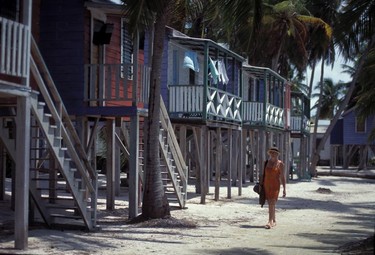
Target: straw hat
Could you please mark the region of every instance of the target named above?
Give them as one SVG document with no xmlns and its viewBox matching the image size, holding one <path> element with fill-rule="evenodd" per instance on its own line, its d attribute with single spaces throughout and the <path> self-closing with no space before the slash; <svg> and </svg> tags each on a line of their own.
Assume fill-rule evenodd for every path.
<svg viewBox="0 0 375 255">
<path fill-rule="evenodd" d="M 278 148 L 276 147 L 272 147 L 267 151 L 270 152 L 278 152 L 276 153 L 280 154 L 280 152 Z"/>
</svg>

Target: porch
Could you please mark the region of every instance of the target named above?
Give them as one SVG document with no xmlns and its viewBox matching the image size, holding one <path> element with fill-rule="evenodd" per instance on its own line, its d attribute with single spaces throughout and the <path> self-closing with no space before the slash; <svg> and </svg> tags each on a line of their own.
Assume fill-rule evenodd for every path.
<svg viewBox="0 0 375 255">
<path fill-rule="evenodd" d="M 202 85 L 169 85 L 169 114 L 171 119 L 181 118 L 182 119 L 187 119 L 205 122 L 208 120 L 223 121 L 221 122 L 241 123 L 242 121 L 240 109 L 242 101 L 240 97 L 214 87 L 208 87 L 206 88 Z"/>
</svg>

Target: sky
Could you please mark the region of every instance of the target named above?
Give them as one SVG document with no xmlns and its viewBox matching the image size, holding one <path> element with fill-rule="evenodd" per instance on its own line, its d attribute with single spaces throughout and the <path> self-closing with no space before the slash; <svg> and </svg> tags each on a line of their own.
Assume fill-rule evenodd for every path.
<svg viewBox="0 0 375 255">
<path fill-rule="evenodd" d="M 338 81 L 347 82 L 351 81 L 351 77 L 348 74 L 342 73 L 343 69 L 342 68 L 342 64 L 345 64 L 345 62 L 341 56 L 338 56 L 333 68 L 332 68 L 330 64 L 329 66 L 325 66 L 324 73 L 324 78 L 330 78 L 333 80 L 334 84 L 340 82 Z M 313 87 L 320 81 L 321 69 L 321 61 L 319 61 L 316 65 L 315 73 L 314 74 Z M 311 69 L 307 69 L 307 73 L 306 77 L 307 79 L 306 84 L 309 85 L 311 76 Z M 317 99 L 318 98 L 311 98 L 311 106 L 312 106 L 316 103 Z M 346 63 L 347 65 L 351 65 L 351 63 Z"/>
</svg>

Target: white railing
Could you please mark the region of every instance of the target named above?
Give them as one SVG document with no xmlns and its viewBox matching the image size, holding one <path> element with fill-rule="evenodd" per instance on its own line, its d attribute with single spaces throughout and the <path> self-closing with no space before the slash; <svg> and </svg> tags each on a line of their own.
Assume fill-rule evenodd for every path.
<svg viewBox="0 0 375 255">
<path fill-rule="evenodd" d="M 29 74 L 29 59 L 30 39 L 29 41 L 30 32 L 29 27 L 17 22 L 0 17 L 0 73 L 9 75 L 14 76 L 26 78 Z"/>
<path fill-rule="evenodd" d="M 284 117 L 284 109 L 273 105 L 268 103 L 267 102 L 266 109 L 266 114 L 265 118 L 266 124 L 273 126 L 284 128 L 284 122 L 285 124 Z"/>
<path fill-rule="evenodd" d="M 203 99 L 204 97 L 204 85 L 174 85 L 169 87 L 169 105 L 168 109 L 170 114 L 176 114 L 182 117 L 182 115 L 198 116 L 202 117 L 203 111 L 203 106 L 205 103 Z"/>
<path fill-rule="evenodd" d="M 264 125 L 282 128 L 284 128 L 285 122 L 284 109 L 273 105 L 268 103 L 266 105 L 266 110 L 264 113 L 264 104 L 260 102 L 243 102 L 242 114 L 243 118 L 243 123 L 253 125 Z"/>
<path fill-rule="evenodd" d="M 139 103 L 140 102 L 147 102 L 148 98 L 150 82 L 150 72 L 149 68 L 143 65 L 138 65 L 137 86 L 135 90 L 134 75 L 134 64 L 85 64 L 84 99 L 85 101 L 103 103 L 107 102 L 132 101 Z"/>
<path fill-rule="evenodd" d="M 298 133 L 309 133 L 310 131 L 310 123 L 309 119 L 305 116 L 292 116 L 291 119 L 291 124 L 290 129 L 291 127 L 291 132 Z"/>
<path fill-rule="evenodd" d="M 212 87 L 207 87 L 207 93 L 206 100 L 204 100 L 204 91 L 205 87 L 202 85 L 169 85 L 169 114 L 174 117 L 187 118 L 213 119 L 217 120 L 235 122 L 241 122 L 242 120 L 240 111 L 242 102 L 241 98 L 219 89 Z"/>
<path fill-rule="evenodd" d="M 244 101 L 243 104 L 243 112 L 242 110 L 243 123 L 247 123 L 251 125 L 262 125 L 264 122 L 264 116 L 263 103 L 258 102 L 254 102 Z"/>
<path fill-rule="evenodd" d="M 230 121 L 242 122 L 240 110 L 241 105 L 242 101 L 240 97 L 234 95 L 219 89 L 211 87 L 209 87 L 207 91 L 207 104 L 206 109 L 207 113 L 207 117 L 212 117 L 218 119 L 222 119 Z"/>
</svg>

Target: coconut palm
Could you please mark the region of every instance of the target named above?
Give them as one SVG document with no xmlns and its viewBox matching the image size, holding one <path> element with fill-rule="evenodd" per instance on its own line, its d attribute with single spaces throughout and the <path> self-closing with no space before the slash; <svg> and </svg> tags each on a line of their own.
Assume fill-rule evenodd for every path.
<svg viewBox="0 0 375 255">
<path fill-rule="evenodd" d="M 313 156 L 311 164 L 311 169 L 315 169 L 319 156 L 318 156 L 330 133 L 343 111 L 347 106 L 356 87 L 356 85 L 367 60 L 375 46 L 375 33 L 374 29 L 375 21 L 375 0 L 348 0 L 344 2 L 344 6 L 342 12 L 338 17 L 338 21 L 334 28 L 334 34 L 335 42 L 340 48 L 345 57 L 356 56 L 360 55 L 357 68 L 344 99 L 322 138 L 320 143 L 317 147 L 316 151 Z"/>
<path fill-rule="evenodd" d="M 332 119 L 337 111 L 338 107 L 342 100 L 344 93 L 343 94 L 346 84 L 347 83 L 339 82 L 335 84 L 331 78 L 325 78 L 322 86 L 320 82 L 315 86 L 315 90 L 322 91 L 322 97 L 317 100 L 316 104 L 311 109 L 315 109 L 320 106 L 320 115 L 316 117 L 322 119 Z M 320 93 L 315 93 L 311 96 L 314 98 L 320 97 Z"/>
<path fill-rule="evenodd" d="M 138 32 L 146 29 L 150 30 L 154 29 L 153 46 L 153 53 L 151 63 L 151 82 L 148 113 L 149 114 L 146 125 L 146 160 L 144 191 L 142 207 L 142 217 L 146 218 L 162 218 L 170 216 L 170 209 L 163 186 L 161 175 L 159 151 L 159 140 L 158 140 L 160 129 L 159 125 L 160 115 L 160 107 L 161 69 L 163 49 L 164 45 L 165 27 L 168 23 L 170 15 L 171 5 L 174 1 L 166 0 L 123 0 L 125 7 L 125 15 L 129 21 L 129 26 L 135 35 Z"/>
</svg>

